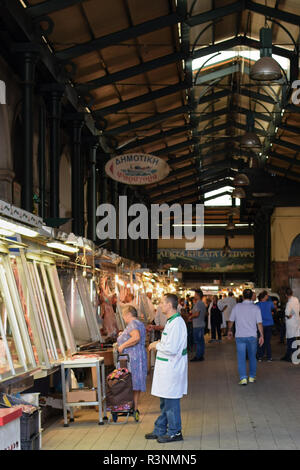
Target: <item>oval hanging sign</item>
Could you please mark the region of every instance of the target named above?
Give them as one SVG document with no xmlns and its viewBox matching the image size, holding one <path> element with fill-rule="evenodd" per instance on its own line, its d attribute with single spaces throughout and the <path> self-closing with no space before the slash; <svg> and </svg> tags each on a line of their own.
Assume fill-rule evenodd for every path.
<svg viewBox="0 0 300 470">
<path fill-rule="evenodd" d="M 106 163 L 105 168 L 106 174 L 116 181 L 130 185 L 145 185 L 155 183 L 165 178 L 170 173 L 170 168 L 166 162 L 160 158 L 149 154 L 135 153 L 133 154 L 128 154 L 115 157 L 111 159 Z"/>
</svg>

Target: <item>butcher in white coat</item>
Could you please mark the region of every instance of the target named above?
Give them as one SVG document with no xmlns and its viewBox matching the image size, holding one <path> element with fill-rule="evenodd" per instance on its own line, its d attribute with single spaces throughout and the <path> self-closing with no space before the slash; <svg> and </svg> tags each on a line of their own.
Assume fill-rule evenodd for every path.
<svg viewBox="0 0 300 470">
<path fill-rule="evenodd" d="M 187 393 L 187 329 L 184 321 L 180 314 L 177 312 L 178 300 L 177 296 L 173 294 L 168 294 L 164 296 L 162 304 L 162 311 L 166 315 L 167 319 L 166 325 L 163 331 L 161 340 L 150 344 L 149 350 L 156 349 L 157 353 L 154 372 L 151 394 L 160 398 L 160 405 L 161 413 L 155 423 L 153 432 L 145 435 L 145 439 L 156 439 L 160 443 L 179 441 L 183 440 L 181 429 L 180 398 Z"/>
<path fill-rule="evenodd" d="M 287 298 L 287 302 L 285 310 L 286 328 L 287 348 L 285 356 L 280 359 L 286 361 L 291 362 L 291 358 L 293 351 L 292 345 L 293 343 L 299 335 L 300 319 L 299 314 L 300 308 L 299 301 L 297 297 L 293 296 L 293 292 L 291 288 L 287 287 L 285 293 Z"/>
</svg>

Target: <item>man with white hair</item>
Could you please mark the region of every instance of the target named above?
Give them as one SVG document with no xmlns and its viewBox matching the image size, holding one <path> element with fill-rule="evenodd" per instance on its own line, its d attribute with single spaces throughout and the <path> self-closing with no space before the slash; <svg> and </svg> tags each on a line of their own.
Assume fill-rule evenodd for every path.
<svg viewBox="0 0 300 470">
<path fill-rule="evenodd" d="M 286 299 L 287 297 L 287 302 L 285 310 L 286 328 L 287 348 L 285 356 L 280 359 L 291 363 L 291 357 L 294 350 L 292 347 L 293 343 L 299 335 L 300 324 L 299 311 L 300 310 L 299 301 L 297 297 L 293 296 L 293 291 L 289 286 L 285 291 Z"/>
</svg>

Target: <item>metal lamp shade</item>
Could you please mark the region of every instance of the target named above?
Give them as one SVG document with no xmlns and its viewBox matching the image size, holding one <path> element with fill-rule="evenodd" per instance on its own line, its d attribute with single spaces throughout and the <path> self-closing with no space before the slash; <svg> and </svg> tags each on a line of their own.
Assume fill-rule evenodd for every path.
<svg viewBox="0 0 300 470">
<path fill-rule="evenodd" d="M 228 211 L 228 215 L 237 216 L 239 216 L 240 212 L 240 211 L 239 207 L 233 207 Z"/>
<path fill-rule="evenodd" d="M 234 230 L 235 228 L 235 224 L 232 222 L 228 222 L 227 227 L 226 225 L 226 230 Z"/>
<path fill-rule="evenodd" d="M 257 150 L 260 150 L 261 146 L 261 143 L 259 137 L 253 132 L 245 132 L 247 133 L 242 136 L 240 146 L 241 144 L 241 148 Z"/>
<path fill-rule="evenodd" d="M 235 188 L 231 195 L 233 199 L 234 198 L 238 198 L 241 199 L 246 197 L 246 194 L 243 188 L 239 187 L 241 188 Z"/>
<path fill-rule="evenodd" d="M 267 57 L 262 57 L 255 63 L 250 72 L 250 78 L 254 80 L 261 81 L 272 81 L 281 79 L 282 75 L 282 72 L 280 67 L 276 60 L 271 57 L 265 56 Z"/>
<path fill-rule="evenodd" d="M 238 174 L 234 177 L 233 184 L 235 186 L 246 186 L 250 184 L 249 179 L 246 174 L 241 173 L 239 174 Z"/>
</svg>

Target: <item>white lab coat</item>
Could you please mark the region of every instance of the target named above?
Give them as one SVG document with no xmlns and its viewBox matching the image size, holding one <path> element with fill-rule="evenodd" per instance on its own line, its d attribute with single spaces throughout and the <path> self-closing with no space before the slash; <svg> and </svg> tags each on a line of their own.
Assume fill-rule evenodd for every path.
<svg viewBox="0 0 300 470">
<path fill-rule="evenodd" d="M 233 308 L 236 304 L 236 299 L 233 297 L 229 296 L 221 300 L 222 304 L 222 308 L 226 307 L 224 306 L 228 307 L 224 310 L 223 315 L 225 322 L 229 321 L 230 316 Z"/>
<path fill-rule="evenodd" d="M 299 336 L 300 323 L 300 319 L 299 314 L 300 308 L 299 301 L 297 297 L 291 296 L 293 297 L 290 297 L 286 305 L 285 311 L 285 315 L 292 315 L 291 319 L 286 318 L 286 338 L 291 338 Z"/>
<path fill-rule="evenodd" d="M 178 314 L 171 317 L 167 322 L 162 334 L 162 340 L 156 345 L 157 352 L 153 378 L 151 394 L 163 398 L 169 398 L 176 399 L 180 398 L 187 393 L 187 367 L 188 363 L 187 348 L 187 330 L 184 319 Z"/>
</svg>

